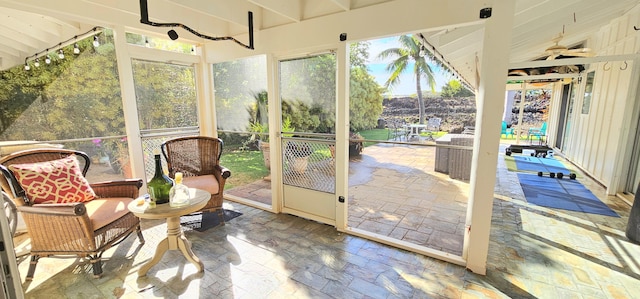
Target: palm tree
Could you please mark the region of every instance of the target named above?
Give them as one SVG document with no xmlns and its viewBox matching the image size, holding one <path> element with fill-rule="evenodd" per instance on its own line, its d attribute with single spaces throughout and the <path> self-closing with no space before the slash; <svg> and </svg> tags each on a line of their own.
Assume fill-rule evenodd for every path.
<svg viewBox="0 0 640 299">
<path fill-rule="evenodd" d="M 389 78 L 385 83 L 386 88 L 397 85 L 400 81 L 400 74 L 406 71 L 411 61 L 415 62 L 413 70 L 416 80 L 416 89 L 418 98 L 419 114 L 419 123 L 424 125 L 424 113 L 425 107 L 422 96 L 421 80 L 424 76 L 431 88 L 432 92 L 435 92 L 435 81 L 434 74 L 430 66 L 427 62 L 427 57 L 431 57 L 431 53 L 427 51 L 421 51 L 422 46 L 418 39 L 412 36 L 406 35 L 399 36 L 400 48 L 392 48 L 384 50 L 378 55 L 378 59 L 394 58 L 395 60 L 388 64 L 386 68 L 391 74 Z"/>
</svg>

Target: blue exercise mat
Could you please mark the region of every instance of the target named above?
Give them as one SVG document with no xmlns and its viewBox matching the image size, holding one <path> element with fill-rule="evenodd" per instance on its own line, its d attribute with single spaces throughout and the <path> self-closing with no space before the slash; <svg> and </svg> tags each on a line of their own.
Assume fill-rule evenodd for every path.
<svg viewBox="0 0 640 299">
<path fill-rule="evenodd" d="M 518 177 L 526 198 L 527 202 L 541 206 L 560 209 L 617 217 L 621 217 L 597 198 L 593 193 L 576 180 L 554 178 L 537 176 L 536 174 L 518 173 Z"/>
<path fill-rule="evenodd" d="M 558 173 L 569 174 L 570 171 L 559 161 L 555 159 L 551 158 L 542 158 L 530 156 L 512 156 L 516 164 L 517 171 L 525 171 L 549 173 Z"/>
</svg>

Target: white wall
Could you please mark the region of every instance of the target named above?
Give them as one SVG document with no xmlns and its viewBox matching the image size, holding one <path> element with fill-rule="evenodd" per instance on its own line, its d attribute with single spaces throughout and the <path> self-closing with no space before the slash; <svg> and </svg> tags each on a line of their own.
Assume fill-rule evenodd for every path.
<svg viewBox="0 0 640 299">
<path fill-rule="evenodd" d="M 627 112 L 634 107 L 636 87 L 638 83 L 633 61 L 613 61 L 593 64 L 588 67 L 579 88 L 574 105 L 570 131 L 571 137 L 565 153 L 566 157 L 578 165 L 596 179 L 609 188 L 608 194 L 615 194 L 617 187 L 616 179 L 623 170 L 620 164 L 614 162 L 623 160 L 628 153 L 624 149 L 628 136 L 624 133 L 628 131 L 631 114 Z M 632 27 L 640 25 L 640 5 L 603 28 L 592 37 L 588 45 L 595 50 L 598 56 L 604 56 L 637 53 L 640 47 L 640 34 Z M 584 86 L 586 79 L 586 73 L 595 70 L 594 87 L 591 102 L 591 111 L 587 114 L 581 114 L 584 95 Z M 553 108 L 559 108 L 559 96 Z M 556 89 L 554 95 L 560 95 L 560 90 Z"/>
</svg>

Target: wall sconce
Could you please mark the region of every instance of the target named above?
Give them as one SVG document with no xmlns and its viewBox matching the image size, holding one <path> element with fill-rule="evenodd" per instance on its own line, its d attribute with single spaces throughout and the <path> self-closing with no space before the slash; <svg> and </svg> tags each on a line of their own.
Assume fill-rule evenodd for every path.
<svg viewBox="0 0 640 299">
<path fill-rule="evenodd" d="M 168 31 L 168 35 L 171 40 L 175 40 L 179 37 L 176 31 L 172 29 Z"/>
</svg>

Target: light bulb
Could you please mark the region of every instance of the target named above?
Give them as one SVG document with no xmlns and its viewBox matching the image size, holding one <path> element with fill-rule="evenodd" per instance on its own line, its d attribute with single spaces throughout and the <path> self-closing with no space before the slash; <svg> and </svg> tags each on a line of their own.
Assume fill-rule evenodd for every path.
<svg viewBox="0 0 640 299">
<path fill-rule="evenodd" d="M 47 53 L 46 59 L 45 57 L 45 62 L 46 64 L 50 64 L 51 63 L 51 59 L 49 55 Z"/>
<path fill-rule="evenodd" d="M 80 51 L 79 47 L 77 43 L 75 43 L 74 46 L 73 53 L 75 54 L 79 54 L 80 52 Z"/>
<path fill-rule="evenodd" d="M 65 55 L 64 57 L 64 53 L 62 49 L 60 49 L 58 55 L 58 56 L 60 59 L 64 59 Z"/>
<path fill-rule="evenodd" d="M 40 65 L 40 63 L 39 58 L 36 58 L 34 64 L 35 67 L 39 67 Z"/>
<path fill-rule="evenodd" d="M 95 34 L 93 37 L 93 45 L 94 47 L 98 47 L 100 44 L 97 36 Z"/>
<path fill-rule="evenodd" d="M 30 70 L 30 66 L 29 66 L 28 62 L 25 62 L 24 69 L 25 71 L 29 71 Z"/>
</svg>

